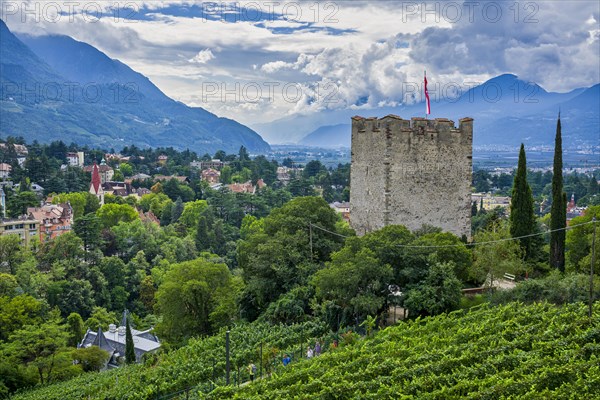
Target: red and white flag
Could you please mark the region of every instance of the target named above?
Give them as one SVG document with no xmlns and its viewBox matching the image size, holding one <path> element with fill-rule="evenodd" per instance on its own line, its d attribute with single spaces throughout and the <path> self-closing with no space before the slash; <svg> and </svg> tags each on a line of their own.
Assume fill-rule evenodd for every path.
<svg viewBox="0 0 600 400">
<path fill-rule="evenodd" d="M 426 113 L 428 116 L 431 112 L 430 111 L 430 100 L 428 91 L 427 86 L 427 82 L 426 73 L 425 71 L 424 80 L 424 90 L 426 101 Z"/>
</svg>

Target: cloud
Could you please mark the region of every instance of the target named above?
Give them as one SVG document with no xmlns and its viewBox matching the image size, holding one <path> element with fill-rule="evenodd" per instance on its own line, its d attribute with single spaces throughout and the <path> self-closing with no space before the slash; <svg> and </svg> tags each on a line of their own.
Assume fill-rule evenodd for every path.
<svg viewBox="0 0 600 400">
<path fill-rule="evenodd" d="M 493 2 L 499 18 L 484 12 L 488 3 L 482 2 L 478 11 L 474 13 L 472 18 L 462 18 L 450 27 L 428 27 L 419 33 L 412 35 L 410 57 L 413 62 L 427 64 L 428 68 L 441 75 L 459 72 L 463 74 L 487 74 L 492 76 L 508 72 L 514 73 L 522 79 L 536 82 L 547 89 L 557 91 L 566 91 L 576 87 L 594 84 L 600 80 L 598 60 L 600 56 L 600 41 L 597 22 L 598 2 L 579 1 L 574 3 L 558 2 L 543 2 L 530 4 Z M 463 5 L 463 16 L 467 10 Z"/>
<path fill-rule="evenodd" d="M 200 64 L 204 64 L 211 60 L 215 58 L 215 57 L 211 50 L 207 48 L 207 49 L 202 50 L 192 58 L 188 60 L 191 63 Z"/>
<path fill-rule="evenodd" d="M 92 2 L 85 0 L 76 9 L 83 10 L 89 4 L 99 4 L 105 15 L 93 22 L 79 13 L 71 19 L 64 17 L 55 23 L 46 18 L 34 23 L 28 15 L 27 23 L 21 23 L 22 14 L 4 15 L 11 31 L 39 34 L 64 34 L 89 43 L 147 76 L 171 97 L 244 122 L 261 122 L 296 113 L 313 113 L 324 109 L 369 108 L 412 101 L 410 85 L 420 85 L 424 68 L 432 84 L 480 82 L 502 73 L 513 73 L 526 80 L 536 81 L 548 90 L 565 91 L 600 82 L 600 14 L 597 1 L 557 2 L 409 2 L 281 2 L 276 12 L 287 8 L 294 18 L 275 16 L 254 21 L 247 19 L 203 18 L 197 1 L 136 2 L 139 6 L 138 18 L 131 21 L 113 18 L 112 2 Z M 203 102 L 201 84 L 206 81 L 215 82 L 227 89 L 246 85 L 279 83 L 278 91 L 252 104 L 229 97 Z M 301 89 L 301 95 L 291 101 L 281 90 L 284 85 Z M 266 7 L 269 3 L 240 1 L 240 5 Z M 453 19 L 452 12 L 458 4 L 462 17 Z M 495 21 L 496 6 L 500 7 L 501 17 Z M 29 0 L 28 8 L 42 2 Z"/>
<path fill-rule="evenodd" d="M 314 58 L 314 55 L 300 54 L 295 62 L 276 61 L 267 63 L 261 66 L 261 71 L 271 74 L 285 69 L 292 70 L 298 70 L 304 67 L 309 62 Z"/>
</svg>

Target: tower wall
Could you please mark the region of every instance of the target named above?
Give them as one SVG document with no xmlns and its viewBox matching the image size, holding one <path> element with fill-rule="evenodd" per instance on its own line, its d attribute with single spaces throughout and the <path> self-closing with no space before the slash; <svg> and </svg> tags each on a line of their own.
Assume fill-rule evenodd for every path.
<svg viewBox="0 0 600 400">
<path fill-rule="evenodd" d="M 471 206 L 472 144 L 473 122 L 471 118 L 462 118 L 457 129 L 452 120 L 444 119 L 427 120 L 419 117 L 406 120 L 394 115 L 389 115 L 380 119 L 356 117 L 352 118 L 352 160 L 351 169 L 350 216 L 351 225 L 359 235 L 393 224 L 405 225 L 413 231 L 425 224 L 436 226 L 460 236 L 470 237 L 471 225 Z"/>
</svg>

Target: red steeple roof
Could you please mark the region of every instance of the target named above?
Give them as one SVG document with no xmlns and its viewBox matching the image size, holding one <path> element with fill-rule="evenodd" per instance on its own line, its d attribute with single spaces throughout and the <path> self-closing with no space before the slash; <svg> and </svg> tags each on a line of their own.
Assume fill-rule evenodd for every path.
<svg viewBox="0 0 600 400">
<path fill-rule="evenodd" d="M 94 193 L 98 193 L 101 186 L 101 180 L 98 167 L 96 163 L 94 162 L 92 174 L 91 187 L 90 189 L 93 189 Z"/>
</svg>

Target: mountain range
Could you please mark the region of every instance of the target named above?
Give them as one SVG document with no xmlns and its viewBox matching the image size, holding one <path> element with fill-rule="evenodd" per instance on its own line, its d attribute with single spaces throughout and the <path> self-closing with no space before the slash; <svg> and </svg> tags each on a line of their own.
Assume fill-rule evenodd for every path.
<svg viewBox="0 0 600 400">
<path fill-rule="evenodd" d="M 456 98 L 442 98 L 431 102 L 432 113 L 429 118 L 443 117 L 455 120 L 468 116 L 474 118 L 474 146 L 517 146 L 521 143 L 531 146 L 552 146 L 554 142 L 556 119 L 560 110 L 564 147 L 572 149 L 580 147 L 598 146 L 600 142 L 600 83 L 588 88 L 581 88 L 565 93 L 555 93 L 547 91 L 537 84 L 528 83 L 511 74 L 503 74 L 472 88 Z M 390 114 L 395 114 L 407 119 L 416 116 L 424 117 L 425 104 L 421 102 L 410 105 L 363 110 L 350 109 L 325 111 L 315 115 L 293 116 L 254 126 L 270 143 L 293 142 L 306 146 L 327 147 L 349 147 L 351 134 L 350 118 L 357 114 L 380 117 Z M 287 132 L 285 137 L 278 136 L 282 132 Z"/>
<path fill-rule="evenodd" d="M 218 150 L 236 153 L 243 144 L 251 153 L 263 153 L 270 150 L 270 146 L 253 130 L 233 120 L 219 117 L 199 107 L 190 107 L 167 96 L 146 77 L 119 61 L 110 58 L 96 48 L 67 36 L 15 36 L 0 19 L 0 136 L 23 136 L 28 141 L 48 142 L 56 140 L 106 148 L 118 148 L 132 144 L 154 147 L 164 146 L 213 153 Z"/>
<path fill-rule="evenodd" d="M 367 109 L 359 107 L 324 111 L 306 115 L 292 115 L 271 122 L 252 125 L 252 129 L 228 118 L 221 118 L 200 107 L 190 107 L 167 96 L 146 77 L 88 44 L 77 41 L 67 36 L 44 36 L 14 35 L 0 19 L 0 137 L 23 136 L 29 141 L 49 142 L 55 140 L 116 149 L 134 143 L 140 146 L 170 146 L 180 149 L 188 148 L 201 153 L 222 150 L 236 153 L 242 144 L 252 153 L 264 153 L 270 150 L 269 143 L 295 143 L 306 146 L 331 147 L 350 147 L 350 117 L 357 115 L 382 117 L 391 113 L 406 118 L 424 115 L 424 103 Z M 474 146 L 517 146 L 522 142 L 529 146 L 553 146 L 556 118 L 560 109 L 563 128 L 563 141 L 565 148 L 597 146 L 600 142 L 600 85 L 576 89 L 566 93 L 552 93 L 534 83 L 528 83 L 511 74 L 503 74 L 473 88 L 454 98 L 437 98 L 432 90 L 431 118 L 441 117 L 456 120 L 468 116 L 475 119 Z"/>
</svg>

